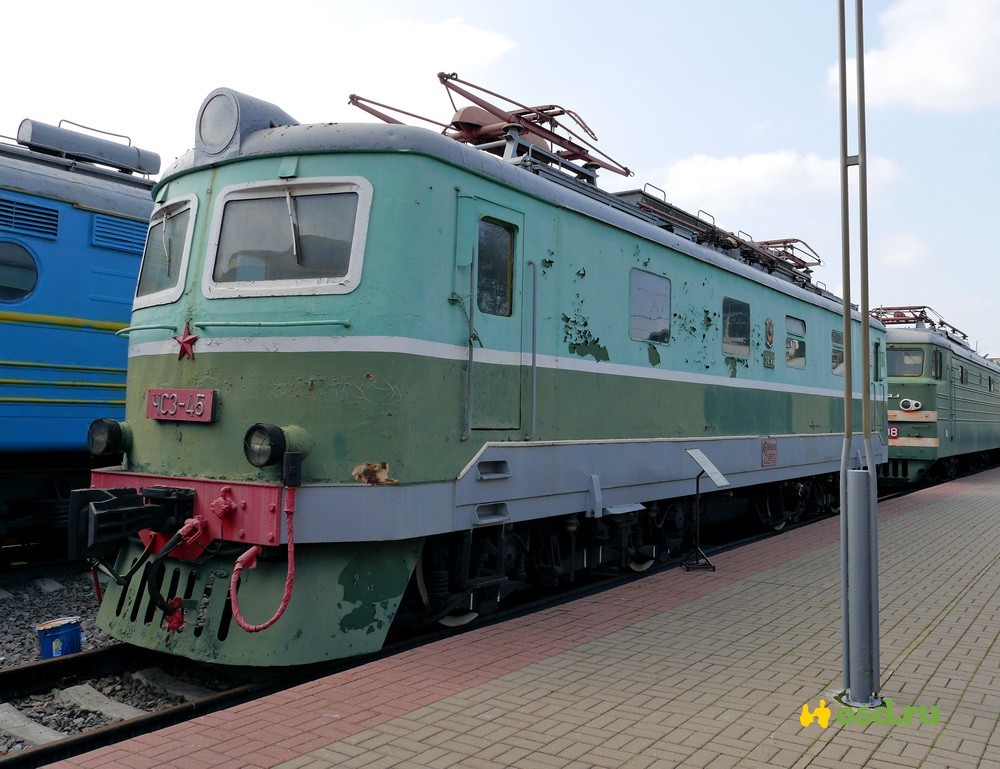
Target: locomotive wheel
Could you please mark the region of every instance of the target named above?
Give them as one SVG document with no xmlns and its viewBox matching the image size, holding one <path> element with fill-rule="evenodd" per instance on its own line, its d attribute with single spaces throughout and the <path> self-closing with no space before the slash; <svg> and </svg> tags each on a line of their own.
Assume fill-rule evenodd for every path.
<svg viewBox="0 0 1000 769">
<path fill-rule="evenodd" d="M 822 515 L 839 515 L 840 511 L 839 488 L 835 488 L 832 484 L 825 481 L 820 481 L 813 487 L 814 491 L 816 507 L 816 512 Z"/>
<path fill-rule="evenodd" d="M 779 509 L 780 498 L 776 495 L 780 494 L 780 490 L 766 489 L 753 495 L 751 502 L 761 522 L 765 527 L 774 531 L 780 531 L 784 529 L 790 519 L 783 509 Z"/>
<path fill-rule="evenodd" d="M 424 568 L 423 553 L 418 558 L 415 570 L 415 580 L 418 593 L 423 604 L 431 617 L 435 616 L 432 610 L 432 600 L 427 585 L 427 579 Z M 464 613 L 452 614 L 436 617 L 436 621 L 444 627 L 458 627 L 468 624 L 479 616 L 478 612 L 469 611 Z"/>
</svg>

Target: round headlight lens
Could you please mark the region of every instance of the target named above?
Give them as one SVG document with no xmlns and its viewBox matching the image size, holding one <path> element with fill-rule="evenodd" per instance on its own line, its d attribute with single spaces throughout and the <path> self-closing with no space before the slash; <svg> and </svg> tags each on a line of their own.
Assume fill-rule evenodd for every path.
<svg viewBox="0 0 1000 769">
<path fill-rule="evenodd" d="M 88 431 L 88 448 L 91 454 L 96 455 L 112 454 L 121 452 L 123 448 L 123 431 L 121 425 L 116 421 L 105 417 L 92 422 Z"/>
<path fill-rule="evenodd" d="M 223 92 L 214 96 L 205 104 L 198 121 L 198 135 L 206 151 L 210 154 L 217 154 L 226 148 L 231 142 L 237 131 L 239 119 L 238 107 L 234 98 L 229 93 Z"/>
<path fill-rule="evenodd" d="M 245 435 L 243 442 L 244 453 L 248 462 L 252 465 L 259 468 L 275 464 L 281 461 L 286 449 L 286 442 L 284 433 L 279 427 L 269 424 L 258 423 L 252 426 Z"/>
</svg>

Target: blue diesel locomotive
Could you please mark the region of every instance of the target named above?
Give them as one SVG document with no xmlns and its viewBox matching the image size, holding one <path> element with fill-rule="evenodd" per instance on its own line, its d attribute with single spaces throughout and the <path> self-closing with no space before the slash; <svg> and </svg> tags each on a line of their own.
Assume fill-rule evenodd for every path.
<svg viewBox="0 0 1000 769">
<path fill-rule="evenodd" d="M 159 158 L 153 153 L 81 131 L 24 120 L 15 139 L 0 143 L 0 446 L 0 542 L 9 535 L 26 542 L 55 527 L 65 530 L 69 490 L 87 479 L 93 465 L 85 443 L 88 424 L 99 416 L 124 413 L 126 343 L 114 334 L 127 325 L 152 201 L 149 175 L 159 171 Z"/>
<path fill-rule="evenodd" d="M 94 472 L 91 487 L 72 492 L 71 549 L 101 562 L 115 577 L 102 602 L 98 624 L 123 641 L 216 663 L 284 666 L 378 650 L 391 626 L 406 622 L 459 623 L 493 610 L 521 585 L 563 583 L 587 568 L 638 568 L 691 549 L 696 495 L 717 488 L 702 468 L 715 466 L 730 486 L 708 503 L 740 504 L 777 528 L 802 506 L 831 506 L 843 448 L 844 355 L 842 305 L 809 278 L 813 264 L 788 241 L 760 244 L 728 233 L 644 190 L 614 195 L 597 186 L 597 170 L 626 171 L 577 136 L 558 131 L 561 107 L 494 106 L 448 74 L 439 76 L 446 87 L 471 101 L 441 133 L 399 124 L 300 124 L 275 105 L 223 88 L 208 95 L 197 116 L 194 145 L 159 180 L 131 323 L 125 419 L 101 418 L 89 428 L 94 454 L 124 453 L 122 465 Z M 884 407 L 884 326 L 854 313 L 854 332 L 870 324 L 876 390 Z M 875 408 L 873 463 L 886 461 L 885 410 Z M 864 453 L 857 423 L 852 458 Z"/>
</svg>

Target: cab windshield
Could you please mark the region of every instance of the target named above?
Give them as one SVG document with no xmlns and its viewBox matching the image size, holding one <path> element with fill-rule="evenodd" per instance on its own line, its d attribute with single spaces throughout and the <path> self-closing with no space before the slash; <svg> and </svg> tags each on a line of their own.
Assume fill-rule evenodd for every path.
<svg viewBox="0 0 1000 769">
<path fill-rule="evenodd" d="M 170 202 L 154 211 L 147 235 L 136 293 L 136 307 L 168 303 L 177 299 L 183 289 L 183 280 L 187 262 L 191 227 L 193 222 L 194 201 L 186 198 Z"/>
<path fill-rule="evenodd" d="M 924 362 L 924 352 L 920 349 L 912 349 L 890 348 L 887 352 L 888 377 L 918 377 L 922 375 Z"/>
<path fill-rule="evenodd" d="M 373 187 L 366 178 L 354 176 L 339 176 L 264 180 L 237 184 L 224 188 L 218 196 L 208 237 L 209 246 L 202 276 L 202 292 L 207 298 L 347 294 L 360 284 L 372 205 Z"/>
<path fill-rule="evenodd" d="M 349 192 L 330 194 L 294 195 L 287 190 L 281 195 L 229 201 L 224 208 L 219 244 L 213 275 L 214 282 L 315 280 L 325 278 L 343 278 L 349 271 L 359 197 L 357 193 Z"/>
</svg>

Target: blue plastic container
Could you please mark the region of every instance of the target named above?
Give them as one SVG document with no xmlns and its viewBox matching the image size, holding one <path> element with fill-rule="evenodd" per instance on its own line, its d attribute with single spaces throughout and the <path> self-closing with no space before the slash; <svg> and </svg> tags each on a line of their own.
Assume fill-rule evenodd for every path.
<svg viewBox="0 0 1000 769">
<path fill-rule="evenodd" d="M 42 659 L 48 659 L 79 652 L 81 648 L 82 640 L 80 617 L 66 617 L 58 619 L 51 620 L 36 626 Z"/>
</svg>

